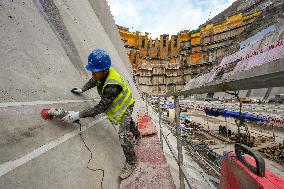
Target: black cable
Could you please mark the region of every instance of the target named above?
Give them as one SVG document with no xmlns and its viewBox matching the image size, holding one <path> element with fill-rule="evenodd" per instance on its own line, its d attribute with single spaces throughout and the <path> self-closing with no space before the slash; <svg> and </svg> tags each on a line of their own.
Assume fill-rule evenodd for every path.
<svg viewBox="0 0 284 189">
<path fill-rule="evenodd" d="M 77 122 L 80 126 L 80 131 L 79 135 L 86 148 L 90 153 L 90 157 L 87 164 L 87 169 L 88 169 L 95 172 L 97 171 L 101 171 L 102 173 L 101 185 L 101 189 L 103 189 L 104 171 L 105 170 L 100 168 L 96 169 L 93 169 L 89 167 L 89 164 L 93 157 L 93 154 L 89 147 L 87 145 L 83 137 L 82 136 L 82 132 L 81 134 L 82 129 L 82 125 L 81 125 L 80 121 L 76 121 L 76 124 Z"/>
</svg>

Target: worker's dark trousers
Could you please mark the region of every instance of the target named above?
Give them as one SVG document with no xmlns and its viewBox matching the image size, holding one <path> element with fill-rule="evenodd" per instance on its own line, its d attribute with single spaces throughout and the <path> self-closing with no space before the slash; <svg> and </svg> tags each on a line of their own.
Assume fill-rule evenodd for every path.
<svg viewBox="0 0 284 189">
<path fill-rule="evenodd" d="M 130 164 L 134 164 L 137 160 L 133 144 L 133 138 L 134 136 L 138 136 L 140 134 L 138 129 L 136 126 L 136 125 L 131 116 L 133 111 L 134 104 L 127 108 L 126 112 L 123 117 L 120 125 L 118 135 L 119 133 L 119 139 L 126 158 L 126 162 Z"/>
</svg>

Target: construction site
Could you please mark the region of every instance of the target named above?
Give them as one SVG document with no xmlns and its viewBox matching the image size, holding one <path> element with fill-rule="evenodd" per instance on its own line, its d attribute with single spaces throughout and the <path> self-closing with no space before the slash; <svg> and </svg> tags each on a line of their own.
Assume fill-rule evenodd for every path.
<svg viewBox="0 0 284 189">
<path fill-rule="evenodd" d="M 236 0 L 227 8 L 193 30 L 182 30 L 174 35 L 162 34 L 154 40 L 148 31 L 134 32 L 124 26 L 118 25 L 112 14 L 110 4 L 104 0 L 0 0 L 0 55 L 1 59 L 0 82 L 0 189 L 68 189 L 72 188 L 87 189 L 192 189 L 284 189 L 284 0 Z M 108 67 L 102 68 L 103 63 Z"/>
</svg>

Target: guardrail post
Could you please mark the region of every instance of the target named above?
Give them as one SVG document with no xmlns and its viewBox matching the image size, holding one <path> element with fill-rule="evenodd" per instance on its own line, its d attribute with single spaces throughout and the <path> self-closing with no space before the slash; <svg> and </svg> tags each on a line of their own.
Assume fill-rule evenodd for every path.
<svg viewBox="0 0 284 189">
<path fill-rule="evenodd" d="M 149 112 L 148 107 L 148 99 L 146 95 L 146 115 L 148 115 L 148 110 Z"/>
<path fill-rule="evenodd" d="M 181 136 L 180 119 L 180 109 L 178 96 L 174 96 L 175 114 L 176 129 L 177 141 L 178 159 L 179 172 L 180 188 L 180 189 L 184 189 L 185 187 L 183 171 L 182 169 L 183 165 L 183 161 L 182 146 Z"/>
<path fill-rule="evenodd" d="M 163 141 L 162 132 L 161 117 L 161 109 L 160 96 L 158 98 L 158 106 L 159 118 L 159 122 L 160 136 L 160 142 L 163 149 Z"/>
</svg>

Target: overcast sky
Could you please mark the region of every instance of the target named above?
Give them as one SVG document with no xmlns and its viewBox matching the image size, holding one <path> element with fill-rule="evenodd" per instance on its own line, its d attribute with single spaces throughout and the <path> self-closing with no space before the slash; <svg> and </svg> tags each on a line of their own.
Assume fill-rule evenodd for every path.
<svg viewBox="0 0 284 189">
<path fill-rule="evenodd" d="M 107 0 L 110 7 L 115 20 L 116 24 L 127 27 L 132 31 L 141 31 L 142 33 L 147 32 L 151 33 L 152 38 L 158 37 L 161 34 L 176 34 L 180 31 L 186 29 L 192 30 L 197 29 L 199 25 L 203 24 L 208 18 L 211 18 L 219 13 L 224 10 L 236 0 Z"/>
</svg>

